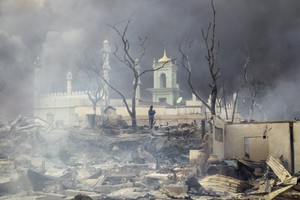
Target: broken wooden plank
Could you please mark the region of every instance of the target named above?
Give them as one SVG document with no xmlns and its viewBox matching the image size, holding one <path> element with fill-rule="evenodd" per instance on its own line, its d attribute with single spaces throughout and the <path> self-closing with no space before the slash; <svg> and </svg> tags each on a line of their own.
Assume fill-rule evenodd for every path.
<svg viewBox="0 0 300 200">
<path fill-rule="evenodd" d="M 267 200 L 271 200 L 273 199 L 280 194 L 284 192 L 293 187 L 293 185 L 288 185 L 288 186 L 281 188 L 270 193 L 266 195 L 265 195 L 263 199 Z"/>
<path fill-rule="evenodd" d="M 23 118 L 23 116 L 22 115 L 18 115 L 18 117 L 11 123 L 10 124 L 10 125 L 12 128 L 16 126 L 18 122 L 20 122 Z"/>
<path fill-rule="evenodd" d="M 280 194 L 275 198 L 277 199 L 281 198 L 284 199 L 300 199 L 300 192 L 296 190 L 295 190 L 294 186 L 293 188 L 289 189 L 286 191 Z"/>
<path fill-rule="evenodd" d="M 294 185 L 297 183 L 297 178 L 292 176 L 291 175 L 280 162 L 273 157 L 271 156 L 270 155 L 266 161 L 266 162 L 268 165 L 273 171 L 280 180 L 280 182 L 276 185 L 279 185 L 283 183 L 289 185 L 291 184 Z"/>
<path fill-rule="evenodd" d="M 8 125 L 6 125 L 1 127 L 0 128 L 0 133 L 7 133 L 11 131 L 12 127 Z"/>
</svg>

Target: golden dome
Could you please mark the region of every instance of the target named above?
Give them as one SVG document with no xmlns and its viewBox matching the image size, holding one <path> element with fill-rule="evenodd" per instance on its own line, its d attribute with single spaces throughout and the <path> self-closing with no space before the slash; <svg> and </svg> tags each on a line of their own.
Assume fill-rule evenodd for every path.
<svg viewBox="0 0 300 200">
<path fill-rule="evenodd" d="M 164 50 L 164 54 L 163 57 L 158 60 L 158 62 L 167 62 L 171 60 L 171 59 L 167 57 L 166 52 L 166 50 Z"/>
</svg>

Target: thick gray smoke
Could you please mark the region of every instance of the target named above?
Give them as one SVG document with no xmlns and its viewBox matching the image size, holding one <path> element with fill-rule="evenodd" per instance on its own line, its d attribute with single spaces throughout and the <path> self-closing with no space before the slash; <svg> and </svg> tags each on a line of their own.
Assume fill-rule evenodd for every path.
<svg viewBox="0 0 300 200">
<path fill-rule="evenodd" d="M 204 57 L 205 51 L 201 34 L 201 28 L 205 29 L 212 18 L 211 12 L 210 1 L 188 0 L 184 1 L 180 0 L 84 0 L 28 0 L 24 1 L 14 0 L 0 0 L 0 84 L 7 82 L 0 94 L 0 106 L 1 116 L 9 118 L 13 117 L 20 113 L 27 115 L 32 114 L 34 61 L 36 57 L 40 57 L 44 75 L 42 79 L 44 91 L 65 91 L 65 76 L 67 71 L 72 70 L 77 89 L 84 89 L 85 81 L 77 65 L 78 58 L 83 54 L 94 49 L 101 48 L 102 41 L 108 39 L 112 44 L 119 42 L 115 32 L 106 25 L 114 24 L 130 17 L 132 22 L 128 31 L 128 36 L 133 48 L 137 45 L 138 36 L 148 36 L 146 55 L 140 64 L 144 68 L 150 68 L 154 58 L 160 58 L 165 44 L 169 56 L 176 57 L 178 63 L 180 59 L 177 41 L 187 36 L 192 36 L 194 40 L 191 56 L 195 86 L 203 96 L 207 96 L 209 91 L 209 79 L 207 66 Z M 299 36 L 300 26 L 300 2 L 296 0 L 274 0 L 270 1 L 252 0 L 227 1 L 215 0 L 215 6 L 217 13 L 217 37 L 220 44 L 219 64 L 222 71 L 222 81 L 226 82 L 228 88 L 232 90 L 239 88 L 239 78 L 242 74 L 244 59 L 248 53 L 245 43 L 248 47 L 250 58 L 249 68 L 254 78 L 265 82 L 269 89 L 265 91 L 260 98 L 266 100 L 263 106 L 272 119 L 288 119 L 299 116 L 298 90 L 300 40 Z M 128 95 L 132 82 L 132 76 L 118 63 L 112 60 L 113 68 L 112 82 L 123 90 L 128 90 Z M 189 91 L 186 82 L 186 72 L 180 68 L 178 77 L 180 86 L 184 91 Z M 152 87 L 152 78 L 150 74 L 142 78 L 143 89 Z M 113 77 L 118 77 L 120 73 L 129 75 L 122 80 Z M 132 53 L 137 56 L 139 52 L 132 48 Z M 151 93 L 143 91 L 143 95 L 149 97 Z M 188 92 L 181 94 L 190 98 Z"/>
</svg>

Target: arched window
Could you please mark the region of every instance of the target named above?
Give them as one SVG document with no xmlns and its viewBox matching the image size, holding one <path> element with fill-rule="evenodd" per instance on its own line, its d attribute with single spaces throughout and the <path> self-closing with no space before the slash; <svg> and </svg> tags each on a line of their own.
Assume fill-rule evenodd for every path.
<svg viewBox="0 0 300 200">
<path fill-rule="evenodd" d="M 166 88 L 166 77 L 165 73 L 161 73 L 160 78 L 160 88 Z"/>
</svg>

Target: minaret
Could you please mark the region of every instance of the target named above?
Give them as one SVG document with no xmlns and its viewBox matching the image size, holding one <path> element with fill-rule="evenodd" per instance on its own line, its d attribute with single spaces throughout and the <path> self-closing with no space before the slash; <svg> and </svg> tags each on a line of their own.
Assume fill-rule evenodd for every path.
<svg viewBox="0 0 300 200">
<path fill-rule="evenodd" d="M 136 94 L 135 99 L 136 97 L 137 103 L 138 103 L 141 97 L 140 89 L 141 85 L 141 81 L 139 76 L 138 81 L 138 82 L 136 90 Z M 141 66 L 140 68 L 140 63 L 138 59 L 136 59 L 135 62 L 135 68 L 137 71 L 138 75 L 140 74 Z"/>
<path fill-rule="evenodd" d="M 233 94 L 232 107 L 235 107 L 235 113 L 237 113 L 238 112 L 237 107 L 238 96 L 237 92 L 234 92 Z"/>
<path fill-rule="evenodd" d="M 164 48 L 163 55 L 157 62 L 154 59 L 153 63 L 153 67 L 154 71 L 153 76 L 153 80 L 152 97 L 152 101 L 155 102 L 166 103 L 170 105 L 175 105 L 175 103 L 179 96 L 179 87 L 177 83 L 177 66 L 173 61 L 172 63 L 172 59 L 167 56 L 167 52 Z"/>
<path fill-rule="evenodd" d="M 35 68 L 34 87 L 34 116 L 37 116 L 38 114 L 38 110 L 37 110 L 39 106 L 39 100 L 40 86 L 39 88 L 40 84 L 40 76 L 41 64 L 41 60 L 38 56 L 34 62 Z"/>
<path fill-rule="evenodd" d="M 72 93 L 72 73 L 69 71 L 67 74 L 66 78 L 67 82 L 67 94 L 69 97 Z"/>
<path fill-rule="evenodd" d="M 104 40 L 103 43 L 102 53 L 103 55 L 103 62 L 102 71 L 104 79 L 108 82 L 109 82 L 109 73 L 111 68 L 109 62 L 110 47 L 109 44 L 108 40 Z M 104 82 L 104 88 L 103 86 L 104 94 L 104 108 L 108 107 L 109 105 L 109 89 L 108 85 Z"/>
</svg>

